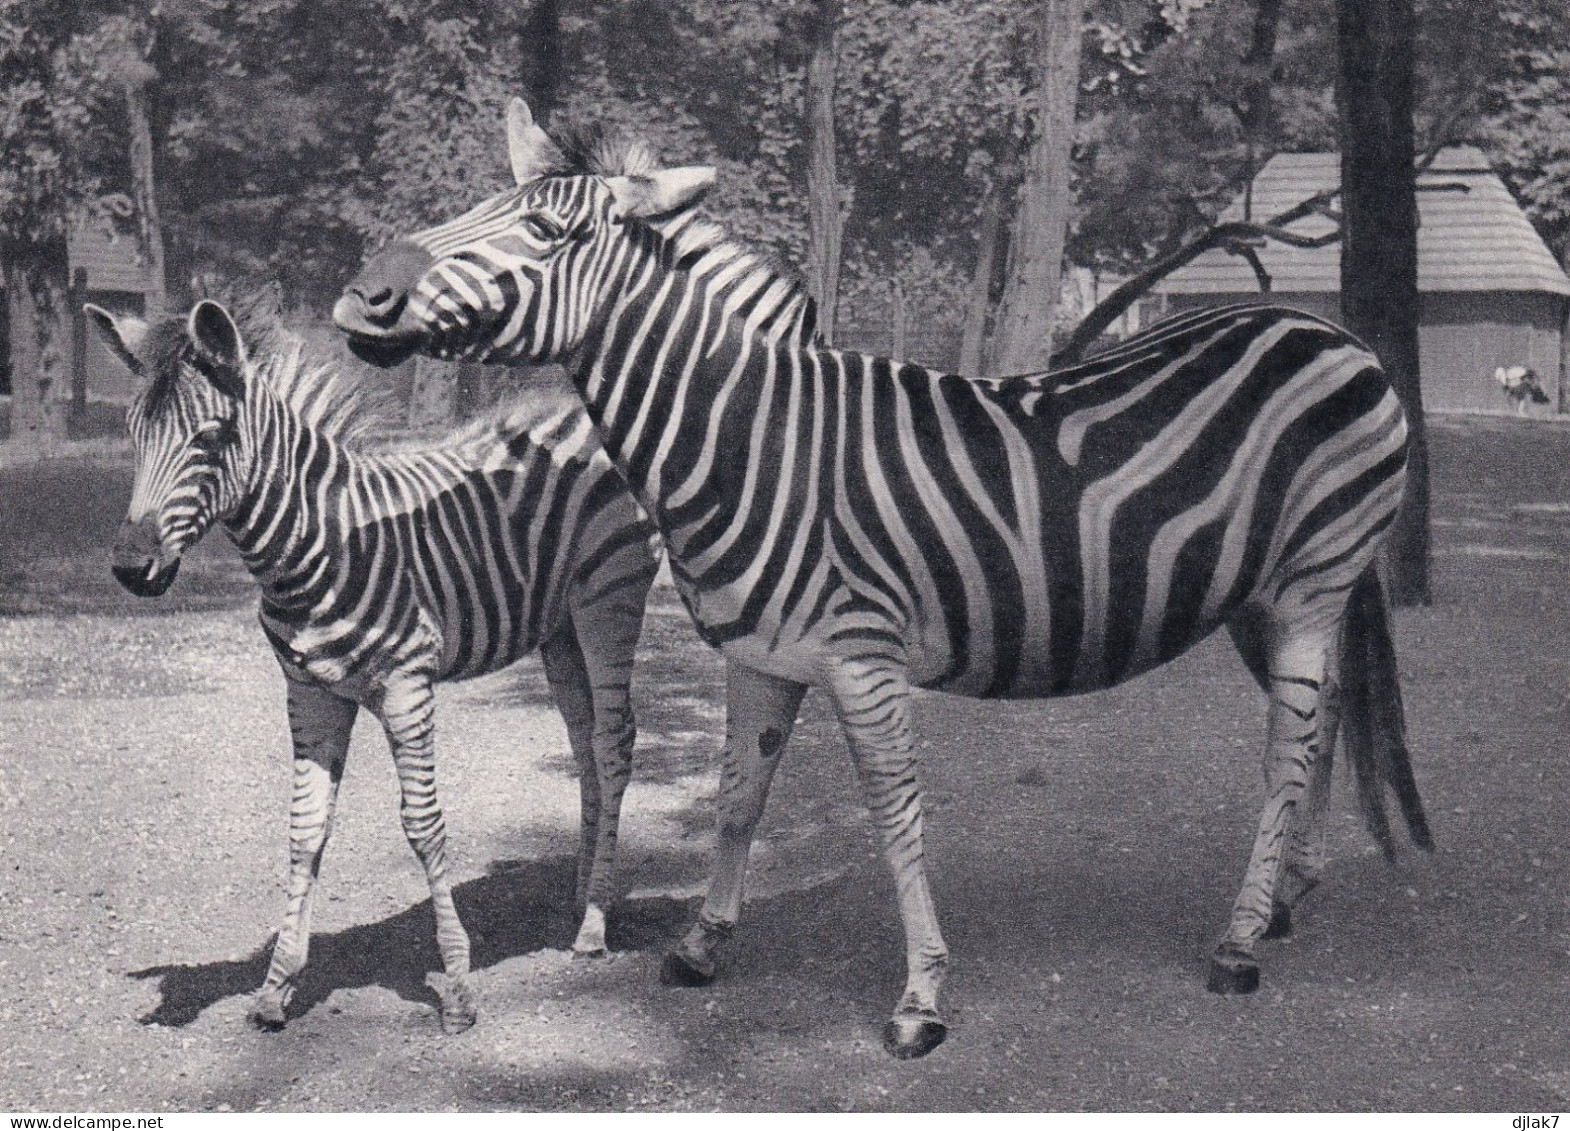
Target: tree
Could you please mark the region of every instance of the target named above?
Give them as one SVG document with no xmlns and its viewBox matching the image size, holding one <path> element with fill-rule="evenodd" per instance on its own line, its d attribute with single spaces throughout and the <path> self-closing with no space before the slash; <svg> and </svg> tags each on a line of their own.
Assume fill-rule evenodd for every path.
<svg viewBox="0 0 1570 1131">
<path fill-rule="evenodd" d="M 843 0 L 815 0 L 806 86 L 806 125 L 809 156 L 807 178 L 811 241 L 810 268 L 823 338 L 832 345 L 837 311 L 841 257 L 842 216 L 836 160 L 836 137 L 834 100 L 837 65 L 837 31 L 843 15 Z"/>
<path fill-rule="evenodd" d="M 1009 250 L 1009 270 L 997 317 L 993 372 L 1009 373 L 1046 369 L 1050 360 L 1054 315 L 1059 295 L 1062 261 L 1071 201 L 1070 173 L 1079 82 L 1084 0 L 1040 0 L 1035 21 L 1034 67 L 1036 80 L 1034 131 L 1015 214 Z"/>
<path fill-rule="evenodd" d="M 65 310 L 69 284 L 67 240 L 72 210 L 87 194 L 92 183 L 80 161 L 87 129 L 86 103 L 69 70 L 75 7 L 42 0 L 0 0 L 0 261 L 3 265 L 13 388 L 11 437 L 21 450 L 37 453 L 64 436 L 71 375 L 71 334 Z"/>
<path fill-rule="evenodd" d="M 1415 32 L 1412 0 L 1338 0 L 1337 92 L 1340 110 L 1342 210 L 1346 221 L 1341 260 L 1342 319 L 1378 354 L 1406 410 L 1409 429 L 1408 492 L 1388 546 L 1391 599 L 1401 605 L 1430 603 L 1428 461 L 1419 373 L 1417 256 L 1416 153 L 1413 111 Z"/>
</svg>

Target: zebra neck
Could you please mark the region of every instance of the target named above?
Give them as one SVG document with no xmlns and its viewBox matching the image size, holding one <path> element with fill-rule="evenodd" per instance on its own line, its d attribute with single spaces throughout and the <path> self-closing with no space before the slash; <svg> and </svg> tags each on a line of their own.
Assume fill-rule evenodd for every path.
<svg viewBox="0 0 1570 1131">
<path fill-rule="evenodd" d="M 699 255 L 638 257 L 629 263 L 621 295 L 610 313 L 588 339 L 572 374 L 613 462 L 669 538 L 675 527 L 669 514 L 672 492 L 684 495 L 707 467 L 700 453 L 727 449 L 726 430 L 751 428 L 760 400 L 759 373 L 794 371 L 789 359 L 815 342 L 815 307 L 800 285 L 752 253 L 733 244 L 720 244 Z"/>
<path fill-rule="evenodd" d="M 355 454 L 329 434 L 305 424 L 276 399 L 252 415 L 253 426 L 246 437 L 250 447 L 250 484 L 239 506 L 225 519 L 226 529 L 252 574 L 262 586 L 267 603 L 286 606 L 294 604 L 321 570 L 323 554 L 335 539 L 329 536 L 340 509 L 340 499 L 357 463 Z"/>
</svg>

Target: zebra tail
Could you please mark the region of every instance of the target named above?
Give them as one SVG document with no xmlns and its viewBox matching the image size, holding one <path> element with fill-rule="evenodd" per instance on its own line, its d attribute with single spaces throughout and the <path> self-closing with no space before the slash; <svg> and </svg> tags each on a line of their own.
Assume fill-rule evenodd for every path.
<svg viewBox="0 0 1570 1131">
<path fill-rule="evenodd" d="M 1385 809 L 1384 788 L 1393 792 L 1413 844 L 1428 851 L 1433 849 L 1432 837 L 1412 769 L 1406 738 L 1403 705 L 1384 592 L 1376 570 L 1372 565 L 1356 582 L 1351 595 L 1343 641 L 1342 671 L 1344 700 L 1343 723 L 1347 755 L 1355 771 L 1360 805 L 1366 825 L 1388 859 L 1395 859 L 1395 847 Z"/>
</svg>

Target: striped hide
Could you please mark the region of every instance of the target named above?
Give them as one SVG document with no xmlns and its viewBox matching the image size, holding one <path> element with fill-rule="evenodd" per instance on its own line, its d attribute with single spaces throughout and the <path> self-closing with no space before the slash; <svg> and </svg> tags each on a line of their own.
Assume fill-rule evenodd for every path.
<svg viewBox="0 0 1570 1131">
<path fill-rule="evenodd" d="M 619 815 L 636 737 L 628 686 L 645 600 L 658 564 L 652 530 L 603 452 L 588 417 L 570 396 L 546 394 L 504 410 L 431 448 L 383 451 L 365 441 L 353 387 L 328 369 L 307 367 L 298 346 L 251 361 L 235 321 L 222 305 L 204 300 L 186 317 L 149 323 L 87 308 L 106 341 L 140 379 L 127 419 L 137 460 L 133 497 L 114 550 L 114 573 L 133 593 L 159 595 L 173 582 L 181 556 L 214 525 L 221 525 L 261 587 L 260 622 L 286 677 L 294 764 L 288 906 L 252 1016 L 263 1027 L 279 1028 L 308 950 L 312 887 L 329 833 L 353 721 L 362 706 L 382 723 L 398 770 L 403 828 L 428 877 L 444 974 L 432 976 L 448 1032 L 472 1026 L 476 1013 L 469 981 L 469 940 L 454 907 L 447 867 L 446 828 L 435 785 L 433 684 L 500 670 L 538 647 L 580 771 L 583 821 L 577 888 L 582 920 L 574 951 L 603 953 L 606 909 L 612 900 Z"/>
<path fill-rule="evenodd" d="M 675 577 L 702 636 L 726 654 L 728 727 L 715 877 L 697 924 L 665 962 L 668 981 L 704 983 L 740 914 L 745 860 L 770 781 L 808 685 L 826 691 L 844 728 L 895 882 L 906 939 L 907 985 L 884 1035 L 894 1056 L 922 1056 L 945 1037 L 937 999 L 948 956 L 928 887 L 910 705 L 913 686 L 997 698 L 1053 696 L 1110 687 L 1172 659 L 1224 625 L 1269 698 L 1265 798 L 1248 869 L 1211 967 L 1211 988 L 1247 992 L 1258 984 L 1256 944 L 1318 879 L 1330 762 L 1341 720 L 1372 828 L 1387 843 L 1382 788 L 1394 790 L 1415 840 L 1429 840 L 1404 741 L 1398 682 L 1374 559 L 1403 498 L 1407 422 L 1374 354 L 1339 328 L 1293 310 L 1259 306 L 1203 312 L 1165 323 L 1082 366 L 1044 375 L 973 381 L 781 334 L 776 314 L 800 288 L 777 267 L 708 226 L 690 225 L 673 240 L 659 218 L 692 204 L 714 177 L 706 168 L 582 172 L 516 103 L 509 121 L 516 188 L 395 245 L 340 297 L 334 319 L 358 348 L 389 360 L 413 352 L 511 362 L 564 359 L 612 458 L 664 535 Z"/>
</svg>

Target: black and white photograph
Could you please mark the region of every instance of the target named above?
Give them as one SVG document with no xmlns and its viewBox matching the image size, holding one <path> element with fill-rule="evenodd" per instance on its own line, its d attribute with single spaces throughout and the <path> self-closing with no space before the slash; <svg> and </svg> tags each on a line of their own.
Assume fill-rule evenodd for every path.
<svg viewBox="0 0 1570 1131">
<path fill-rule="evenodd" d="M 1551 0 L 0 0 L 0 1107 L 9 1128 L 154 1129 L 311 1113 L 1458 1113 L 1499 1131 L 1553 1131 L 1570 1102 L 1570 6 Z"/>
</svg>

